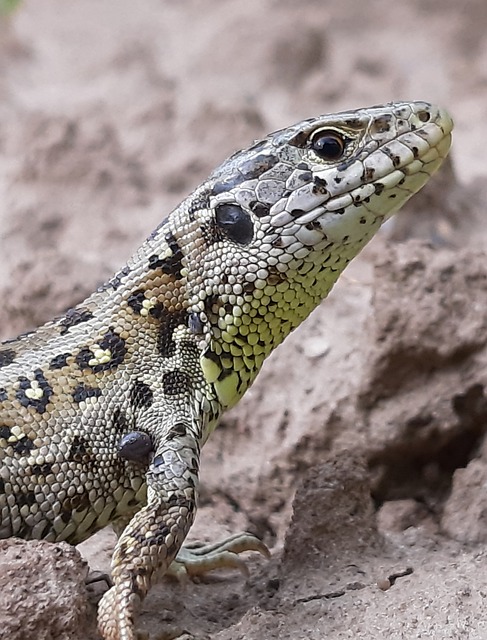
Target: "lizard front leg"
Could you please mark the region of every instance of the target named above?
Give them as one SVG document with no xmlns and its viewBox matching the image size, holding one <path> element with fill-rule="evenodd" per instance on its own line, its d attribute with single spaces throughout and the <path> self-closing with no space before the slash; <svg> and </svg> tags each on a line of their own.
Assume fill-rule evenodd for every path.
<svg viewBox="0 0 487 640">
<path fill-rule="evenodd" d="M 198 476 L 199 444 L 188 436 L 163 442 L 158 448 L 147 473 L 148 503 L 132 518 L 119 539 L 112 558 L 112 572 L 113 586 L 104 596 L 99 604 L 98 625 L 100 633 L 105 640 L 135 640 L 134 619 L 141 602 L 152 585 L 165 574 L 178 552 L 193 522 L 196 510 Z"/>
</svg>

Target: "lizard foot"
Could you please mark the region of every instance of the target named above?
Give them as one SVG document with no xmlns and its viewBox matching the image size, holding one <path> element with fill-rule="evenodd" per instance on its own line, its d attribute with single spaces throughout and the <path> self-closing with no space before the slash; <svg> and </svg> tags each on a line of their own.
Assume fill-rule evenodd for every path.
<svg viewBox="0 0 487 640">
<path fill-rule="evenodd" d="M 243 532 L 231 536 L 219 542 L 211 544 L 192 543 L 181 548 L 176 558 L 170 566 L 166 574 L 179 580 L 183 580 L 204 574 L 215 569 L 226 568 L 238 569 L 247 577 L 249 572 L 245 561 L 238 554 L 248 551 L 256 551 L 269 558 L 270 552 L 267 546 L 255 536 L 247 532 Z"/>
</svg>

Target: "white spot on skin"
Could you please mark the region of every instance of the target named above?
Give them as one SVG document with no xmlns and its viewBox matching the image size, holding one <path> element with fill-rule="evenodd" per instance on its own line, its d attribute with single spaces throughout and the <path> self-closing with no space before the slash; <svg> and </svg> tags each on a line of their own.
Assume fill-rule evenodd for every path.
<svg viewBox="0 0 487 640">
<path fill-rule="evenodd" d="M 142 303 L 142 307 L 140 311 L 140 315 L 144 317 L 148 316 L 151 309 L 153 309 L 156 305 L 156 301 L 155 297 L 150 299 L 145 299 Z"/>
<path fill-rule="evenodd" d="M 98 365 L 105 364 L 111 361 L 112 357 L 112 352 L 108 349 L 101 349 L 98 344 L 93 344 L 90 348 L 93 354 L 93 358 L 88 361 L 88 365 L 92 367 Z"/>
<path fill-rule="evenodd" d="M 26 389 L 25 392 L 26 397 L 33 400 L 38 400 L 42 398 L 44 394 L 43 390 L 39 387 L 39 382 L 35 380 L 31 382 L 31 387 Z"/>
</svg>

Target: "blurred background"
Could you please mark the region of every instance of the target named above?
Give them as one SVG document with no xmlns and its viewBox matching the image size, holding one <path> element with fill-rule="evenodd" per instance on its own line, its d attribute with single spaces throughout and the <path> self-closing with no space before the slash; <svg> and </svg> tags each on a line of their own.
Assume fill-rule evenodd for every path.
<svg viewBox="0 0 487 640">
<path fill-rule="evenodd" d="M 157 631 L 170 623 L 219 640 L 389 638 L 485 639 L 487 472 L 487 277 L 485 205 L 487 198 L 487 2 L 483 0 L 244 0 L 76 0 L 0 0 L 0 337 L 6 338 L 35 327 L 82 300 L 122 265 L 160 221 L 228 155 L 266 133 L 317 114 L 403 99 L 435 101 L 451 111 L 456 124 L 451 162 L 412 203 L 393 229 L 385 230 L 347 270 L 324 305 L 269 360 L 254 387 L 214 433 L 204 451 L 201 506 L 193 535 L 207 540 L 248 528 L 274 547 L 270 564 L 254 563 L 250 582 L 236 576 L 204 586 L 163 587 L 145 603 L 141 623 Z M 95 568 L 108 568 L 115 536 L 103 531 L 83 548 Z M 26 589 L 12 603 L 22 602 L 33 610 L 37 599 L 26 600 Z M 295 489 L 304 481 L 303 490 L 290 513 Z M 390 589 L 392 577 L 399 570 L 401 587 Z M 90 633 L 80 630 L 82 639 L 97 637 L 92 620 Z M 344 450 L 344 458 L 322 462 Z"/>
</svg>

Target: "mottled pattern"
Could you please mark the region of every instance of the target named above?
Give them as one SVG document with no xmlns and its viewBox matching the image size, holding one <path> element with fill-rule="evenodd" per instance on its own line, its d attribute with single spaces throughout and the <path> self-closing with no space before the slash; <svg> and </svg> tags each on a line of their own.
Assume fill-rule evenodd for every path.
<svg viewBox="0 0 487 640">
<path fill-rule="evenodd" d="M 311 119 L 274 133 L 228 159 L 152 233 L 126 266 L 81 305 L 34 332 L 0 346 L 0 537 L 16 536 L 77 543 L 111 522 L 121 534 L 112 561 L 113 586 L 100 603 L 99 628 L 105 640 L 132 640 L 135 636 L 133 621 L 137 605 L 157 578 L 178 566 L 201 571 L 218 566 L 242 566 L 237 554 L 246 549 L 266 550 L 253 536 L 243 535 L 183 558 L 181 546 L 194 518 L 197 500 L 200 450 L 224 410 L 234 405 L 253 382 L 265 358 L 326 296 L 343 269 L 377 231 L 381 224 L 426 182 L 448 152 L 452 122 L 445 112 L 426 103 L 399 103 Z"/>
</svg>

